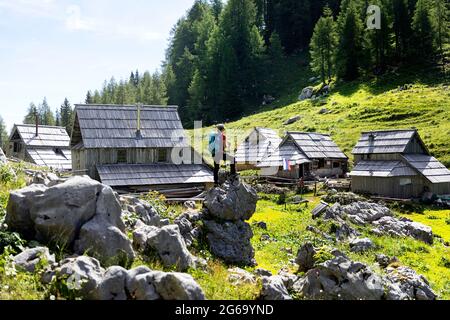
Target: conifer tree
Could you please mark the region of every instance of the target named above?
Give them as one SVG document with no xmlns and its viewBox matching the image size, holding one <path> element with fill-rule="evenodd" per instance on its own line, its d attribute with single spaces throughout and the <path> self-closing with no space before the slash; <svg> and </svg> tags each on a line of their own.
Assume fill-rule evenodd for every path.
<svg viewBox="0 0 450 320">
<path fill-rule="evenodd" d="M 417 48 L 416 52 L 419 57 L 429 57 L 433 52 L 433 29 L 430 12 L 430 8 L 428 0 L 418 0 L 416 4 L 413 20 L 412 28 L 413 28 L 416 47 Z"/>
<path fill-rule="evenodd" d="M 310 46 L 311 62 L 312 70 L 320 75 L 323 83 L 331 80 L 334 70 L 334 58 L 337 42 L 337 37 L 335 25 L 331 10 L 327 7 L 326 7 L 322 18 L 320 18 L 315 27 Z"/>
</svg>

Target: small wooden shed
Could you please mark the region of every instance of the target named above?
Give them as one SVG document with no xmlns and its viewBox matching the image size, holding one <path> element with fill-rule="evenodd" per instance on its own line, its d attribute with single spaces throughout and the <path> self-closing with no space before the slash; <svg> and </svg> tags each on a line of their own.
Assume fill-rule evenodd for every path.
<svg viewBox="0 0 450 320">
<path fill-rule="evenodd" d="M 352 178 L 352 188 L 354 192 L 384 197 L 406 199 L 419 197 L 425 192 L 431 192 L 439 195 L 450 194 L 450 171 L 435 158 L 431 156 L 427 148 L 420 137 L 418 131 L 414 129 L 398 130 L 364 132 L 353 151 L 355 166 L 350 174 Z"/>
<path fill-rule="evenodd" d="M 8 156 L 20 159 L 27 162 L 61 171 L 66 171 L 71 170 L 72 164 L 70 148 L 70 139 L 65 128 L 53 126 L 33 125 L 19 125 L 15 124 L 9 139 L 9 149 L 6 151 Z"/>
<path fill-rule="evenodd" d="M 261 170 L 261 175 L 269 176 L 274 175 L 281 177 L 297 179 L 301 178 L 308 179 L 318 177 L 333 177 L 342 176 L 347 172 L 348 164 L 348 158 L 339 148 L 329 135 L 318 133 L 288 132 L 277 150 L 263 159 L 258 165 Z M 285 169 L 287 163 L 290 170 Z"/>
<path fill-rule="evenodd" d="M 257 169 L 257 165 L 262 159 L 275 151 L 282 141 L 282 140 L 274 130 L 266 128 L 260 128 L 258 127 L 253 129 L 251 133 L 246 138 L 238 147 L 235 156 L 236 167 L 238 171 Z"/>
<path fill-rule="evenodd" d="M 73 132 L 71 139 L 73 170 L 85 174 L 115 188 L 122 190 L 142 191 L 157 190 L 162 192 L 175 189 L 192 188 L 200 191 L 213 185 L 213 175 L 210 167 L 205 164 L 201 156 L 194 151 L 185 135 L 176 106 L 107 105 L 76 105 Z"/>
</svg>

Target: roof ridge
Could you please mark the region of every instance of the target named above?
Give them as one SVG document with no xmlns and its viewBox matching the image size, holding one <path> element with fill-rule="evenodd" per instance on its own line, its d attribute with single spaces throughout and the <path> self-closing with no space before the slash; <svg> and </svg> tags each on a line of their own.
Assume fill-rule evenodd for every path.
<svg viewBox="0 0 450 320">
<path fill-rule="evenodd" d="M 66 130 L 66 128 L 62 126 L 56 126 L 42 125 L 38 125 L 39 128 L 53 128 L 62 129 Z M 14 124 L 14 126 L 19 127 L 34 127 L 37 125 L 33 124 Z"/>
<path fill-rule="evenodd" d="M 396 132 L 410 132 L 412 131 L 417 132 L 418 130 L 419 129 L 412 128 L 410 129 L 391 129 L 383 130 L 365 131 L 361 132 L 361 134 L 374 133 L 379 133 Z"/>
<path fill-rule="evenodd" d="M 137 106 L 136 104 L 132 105 L 124 104 L 75 104 L 75 107 L 78 108 L 101 107 L 108 108 L 113 107 L 118 108 L 122 107 L 123 108 L 136 108 Z M 141 108 L 161 108 L 174 109 L 178 109 L 178 106 L 174 105 L 141 105 Z"/>
<path fill-rule="evenodd" d="M 324 133 L 314 132 L 310 132 L 294 131 L 287 131 L 287 134 L 308 134 L 306 135 L 313 134 L 327 136 L 331 136 L 330 134 Z"/>
</svg>

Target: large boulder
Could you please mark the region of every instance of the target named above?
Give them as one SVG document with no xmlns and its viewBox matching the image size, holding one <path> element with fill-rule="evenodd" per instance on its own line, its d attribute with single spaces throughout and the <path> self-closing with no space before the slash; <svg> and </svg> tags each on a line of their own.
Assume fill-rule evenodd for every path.
<svg viewBox="0 0 450 320">
<path fill-rule="evenodd" d="M 73 243 L 82 225 L 92 219 L 96 213 L 97 197 L 102 188 L 101 184 L 93 180 L 80 177 L 74 177 L 66 182 L 47 189 L 42 195 L 34 198 L 33 203 L 30 209 L 30 216 L 34 223 L 34 227 L 36 232 L 36 239 L 44 243 L 55 243 L 61 246 L 71 246 Z"/>
<path fill-rule="evenodd" d="M 147 202 L 136 197 L 130 196 L 120 196 L 119 200 L 122 207 L 122 216 L 128 223 L 129 228 L 134 226 L 138 219 L 148 225 L 161 227 L 168 224 L 163 220 L 154 207 Z"/>
<path fill-rule="evenodd" d="M 121 218 L 121 208 L 111 188 L 105 186 L 98 197 L 96 207 L 96 214 L 94 218 L 81 227 L 78 239 L 75 243 L 75 252 L 79 254 L 86 253 L 98 259 L 105 266 L 111 266 L 115 265 L 130 266 L 135 257 L 131 242 L 125 234 L 125 226 Z"/>
<path fill-rule="evenodd" d="M 87 177 L 76 176 L 63 183 L 50 187 L 42 185 L 32 185 L 20 190 L 11 193 L 7 209 L 6 222 L 11 230 L 19 232 L 26 238 L 39 241 L 46 244 L 55 244 L 63 248 L 71 249 L 80 254 L 88 253 L 97 258 L 107 266 L 118 264 L 126 264 L 133 261 L 134 257 L 131 242 L 125 234 L 125 226 L 121 217 L 121 206 L 111 188 Z"/>
<path fill-rule="evenodd" d="M 243 220 L 248 220 L 252 217 L 256 210 L 256 204 L 258 200 L 258 196 L 255 190 L 250 186 L 242 182 L 238 179 L 236 179 L 227 182 L 222 188 L 214 188 L 207 193 L 204 205 L 208 209 L 209 213 L 214 219 L 234 221 Z"/>
<path fill-rule="evenodd" d="M 308 271 L 305 277 L 299 280 L 294 284 L 293 289 L 302 297 L 306 299 L 319 300 L 381 300 L 384 296 L 385 292 L 383 279 L 379 276 L 371 271 L 367 266 L 361 263 L 352 261 L 344 257 L 340 256 L 329 260 Z"/>
<path fill-rule="evenodd" d="M 133 233 L 133 240 L 135 248 L 147 252 L 156 251 L 166 267 L 171 267 L 176 266 L 178 270 L 183 271 L 196 266 L 196 259 L 188 250 L 183 238 L 177 225 L 171 225 L 160 228 L 146 225 L 138 222 L 137 227 Z"/>
<path fill-rule="evenodd" d="M 242 221 L 232 222 L 227 221 L 225 222 L 219 222 L 212 220 L 205 220 L 204 223 L 207 234 L 207 241 L 213 254 L 221 258 L 226 262 L 230 263 L 248 265 L 255 265 L 254 255 L 255 253 L 253 248 L 249 240 L 254 236 L 250 225 Z"/>
<path fill-rule="evenodd" d="M 364 202 L 358 201 L 344 206 L 337 203 L 332 206 L 333 207 L 328 208 L 325 214 L 325 219 L 335 219 L 348 217 L 353 223 L 360 224 L 371 223 L 378 220 L 383 217 L 394 215 L 387 206 L 380 205 L 376 203 Z"/>
<path fill-rule="evenodd" d="M 48 248 L 44 247 L 37 247 L 35 248 L 27 249 L 22 252 L 14 257 L 13 261 L 17 269 L 28 272 L 32 273 L 36 271 L 37 268 L 40 264 L 43 268 L 46 265 L 55 263 L 55 256 L 50 253 Z"/>
<path fill-rule="evenodd" d="M 24 238 L 32 239 L 35 237 L 36 233 L 34 226 L 34 222 L 31 217 L 30 211 L 36 198 L 43 195 L 47 188 L 43 185 L 32 185 L 17 191 L 12 191 L 10 194 L 7 209 L 7 213 L 5 218 L 5 222 L 10 230 L 20 233 Z"/>
<path fill-rule="evenodd" d="M 292 300 L 292 297 L 290 296 L 281 276 L 273 276 L 269 277 L 262 277 L 262 288 L 260 296 L 261 299 L 264 300 L 276 301 L 281 300 Z"/>
</svg>

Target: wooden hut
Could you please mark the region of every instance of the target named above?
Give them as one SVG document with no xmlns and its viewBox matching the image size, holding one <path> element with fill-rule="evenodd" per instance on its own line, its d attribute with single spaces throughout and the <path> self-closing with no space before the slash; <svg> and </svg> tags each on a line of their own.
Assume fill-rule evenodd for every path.
<svg viewBox="0 0 450 320">
<path fill-rule="evenodd" d="M 12 132 L 9 139 L 9 148 L 6 154 L 11 157 L 35 164 L 39 166 L 48 167 L 56 170 L 63 171 L 71 170 L 72 162 L 70 148 L 70 139 L 65 128 L 53 126 L 35 125 L 14 125 Z"/>
<path fill-rule="evenodd" d="M 238 147 L 235 156 L 236 167 L 238 171 L 253 169 L 257 169 L 257 164 L 264 158 L 275 151 L 280 144 L 282 140 L 274 130 L 265 128 L 257 128 L 254 129 Z"/>
<path fill-rule="evenodd" d="M 385 131 L 364 132 L 353 151 L 355 166 L 350 174 L 352 178 L 352 191 L 382 197 L 405 199 L 420 197 L 424 192 L 431 192 L 435 194 L 450 194 L 450 172 L 447 168 L 431 155 L 419 135 L 417 130 L 391 130 Z"/>
<path fill-rule="evenodd" d="M 261 175 L 268 176 L 274 175 L 285 178 L 299 179 L 300 177 L 306 179 L 343 176 L 347 172 L 348 162 L 348 158 L 339 148 L 329 135 L 317 133 L 288 132 L 277 150 L 263 159 L 258 165 L 261 170 Z"/>
<path fill-rule="evenodd" d="M 211 170 L 204 162 L 201 156 L 194 152 L 185 135 L 179 116 L 177 107 L 171 106 L 86 105 L 76 105 L 73 132 L 71 141 L 73 169 L 87 174 L 91 177 L 120 190 L 144 191 L 157 190 L 168 194 L 170 190 L 177 190 L 178 195 L 182 189 L 202 190 L 210 187 L 213 183 L 213 175 Z"/>
</svg>

